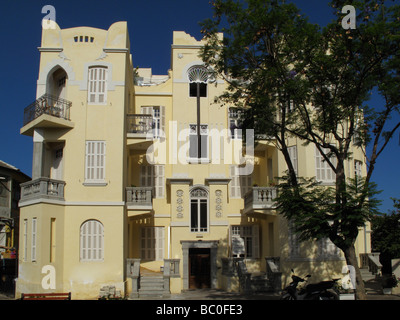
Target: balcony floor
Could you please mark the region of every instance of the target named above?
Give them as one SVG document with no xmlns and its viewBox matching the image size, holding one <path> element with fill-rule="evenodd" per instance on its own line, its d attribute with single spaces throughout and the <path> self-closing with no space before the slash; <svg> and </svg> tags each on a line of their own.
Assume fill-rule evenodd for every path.
<svg viewBox="0 0 400 320">
<path fill-rule="evenodd" d="M 75 124 L 72 122 L 68 120 L 45 114 L 42 114 L 42 115 L 35 119 L 30 122 L 20 129 L 20 133 L 23 135 L 29 136 L 33 136 L 34 130 L 36 128 L 53 128 L 70 129 L 74 128 Z"/>
</svg>

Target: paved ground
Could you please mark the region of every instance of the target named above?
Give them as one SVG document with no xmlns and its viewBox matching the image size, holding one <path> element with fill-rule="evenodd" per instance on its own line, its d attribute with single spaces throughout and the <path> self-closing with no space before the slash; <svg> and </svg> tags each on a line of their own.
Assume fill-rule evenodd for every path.
<svg viewBox="0 0 400 320">
<path fill-rule="evenodd" d="M 205 289 L 203 290 L 197 290 L 189 291 L 179 294 L 173 294 L 168 298 L 143 298 L 138 300 L 279 300 L 279 294 L 267 294 L 245 295 L 238 293 L 231 293 L 220 290 Z M 367 300 L 400 300 L 400 295 L 393 295 L 367 294 Z M 13 296 L 0 293 L 0 300 L 15 300 Z"/>
</svg>

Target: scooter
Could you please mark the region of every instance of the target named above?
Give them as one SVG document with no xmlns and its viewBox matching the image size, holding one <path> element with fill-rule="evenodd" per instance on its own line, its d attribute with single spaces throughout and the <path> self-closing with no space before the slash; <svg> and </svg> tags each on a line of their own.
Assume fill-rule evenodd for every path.
<svg viewBox="0 0 400 320">
<path fill-rule="evenodd" d="M 318 283 L 313 284 L 309 284 L 299 289 L 298 286 L 299 283 L 307 282 L 307 281 L 312 275 L 308 275 L 304 278 L 299 277 L 294 274 L 291 277 L 292 281 L 283 291 L 281 295 L 281 300 L 337 300 L 339 299 L 338 295 L 335 290 L 336 284 L 339 279 L 333 279 L 329 281 L 322 281 Z M 294 273 L 293 269 L 291 273 Z"/>
</svg>

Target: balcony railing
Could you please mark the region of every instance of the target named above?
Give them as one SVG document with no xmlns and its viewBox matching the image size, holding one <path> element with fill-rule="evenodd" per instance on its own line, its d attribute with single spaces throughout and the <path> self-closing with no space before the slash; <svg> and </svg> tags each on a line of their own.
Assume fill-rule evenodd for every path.
<svg viewBox="0 0 400 320">
<path fill-rule="evenodd" d="M 275 208 L 275 204 L 274 200 L 277 194 L 277 191 L 275 187 L 253 187 L 251 191 L 247 192 L 244 198 L 245 206 L 245 212 L 249 211 L 253 209 L 271 209 Z"/>
<path fill-rule="evenodd" d="M 152 209 L 152 192 L 153 188 L 151 187 L 127 187 L 126 190 L 126 202 L 128 207 L 134 209 Z"/>
<path fill-rule="evenodd" d="M 153 119 L 152 115 L 146 114 L 128 114 L 127 117 L 127 133 L 130 134 L 134 134 L 134 136 L 136 136 L 145 137 L 148 132 L 152 130 L 153 124 Z"/>
<path fill-rule="evenodd" d="M 24 201 L 36 199 L 43 199 L 64 200 L 64 191 L 65 183 L 64 181 L 56 180 L 44 177 L 21 184 L 21 201 Z"/>
<path fill-rule="evenodd" d="M 61 119 L 70 120 L 70 108 L 72 104 L 70 101 L 53 96 L 49 94 L 45 94 L 39 98 L 27 107 L 24 110 L 24 119 L 23 124 L 24 126 L 30 122 L 34 120 L 44 114 L 50 115 Z"/>
</svg>

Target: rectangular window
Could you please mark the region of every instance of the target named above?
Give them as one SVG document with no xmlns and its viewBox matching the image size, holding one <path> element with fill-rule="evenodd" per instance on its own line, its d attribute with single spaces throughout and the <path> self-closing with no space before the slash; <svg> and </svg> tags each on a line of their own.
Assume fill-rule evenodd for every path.
<svg viewBox="0 0 400 320">
<path fill-rule="evenodd" d="M 207 199 L 191 199 L 191 232 L 207 232 L 208 230 L 208 216 Z"/>
<path fill-rule="evenodd" d="M 105 173 L 106 141 L 86 141 L 86 155 L 85 178 L 85 182 L 92 183 L 104 183 L 105 177 Z"/>
<path fill-rule="evenodd" d="M 237 225 L 233 225 L 230 229 L 231 240 L 230 238 L 231 256 L 233 257 L 252 258 L 259 259 L 259 229 L 258 225 L 246 226 Z"/>
<path fill-rule="evenodd" d="M 199 158 L 204 159 L 208 159 L 208 125 L 200 125 L 200 134 L 201 152 L 199 157 L 198 146 L 197 125 L 193 124 L 190 125 L 189 140 L 189 158 L 194 159 Z"/>
<path fill-rule="evenodd" d="M 361 177 L 362 175 L 362 161 L 356 160 L 354 160 L 354 171 L 355 177 Z"/>
<path fill-rule="evenodd" d="M 165 137 L 165 107 L 163 106 L 142 106 L 141 109 L 142 114 L 147 114 L 152 116 L 152 119 L 144 119 L 144 124 L 146 128 L 151 128 L 153 133 L 153 137 L 156 138 Z"/>
<path fill-rule="evenodd" d="M 165 165 L 141 165 L 141 174 L 140 181 L 142 187 L 153 187 L 153 194 L 155 198 L 163 198 L 165 194 Z"/>
<path fill-rule="evenodd" d="M 207 85 L 206 83 L 202 83 L 192 82 L 194 83 L 190 83 L 189 92 L 190 90 L 189 95 L 191 97 L 197 97 L 197 94 L 199 94 L 199 97 L 206 97 L 207 95 Z"/>
<path fill-rule="evenodd" d="M 288 239 L 289 245 L 289 257 L 292 258 L 299 258 L 300 256 L 300 244 L 299 237 L 295 232 L 294 228 L 294 224 L 293 222 L 289 222 L 288 225 L 288 231 L 289 235 Z"/>
<path fill-rule="evenodd" d="M 340 249 L 328 238 L 324 238 L 318 241 L 318 250 L 319 256 L 321 259 L 338 258 L 340 257 Z"/>
<path fill-rule="evenodd" d="M 88 73 L 89 71 L 88 80 L 88 102 L 94 104 L 102 104 L 106 103 L 107 83 L 108 71 L 106 67 L 90 67 Z"/>
<path fill-rule="evenodd" d="M 158 261 L 162 261 L 164 258 L 164 237 L 165 239 L 164 231 L 165 227 L 142 227 L 141 230 L 141 257 L 143 260 Z"/>
<path fill-rule="evenodd" d="M 315 148 L 316 154 L 315 153 L 316 165 L 316 179 L 321 182 L 330 183 L 336 182 L 335 181 L 335 173 L 326 161 L 317 148 Z M 336 159 L 333 155 L 330 159 L 330 160 L 335 167 L 336 164 Z M 327 148 L 323 149 L 324 154 L 327 154 L 331 151 Z"/>
<path fill-rule="evenodd" d="M 251 190 L 252 184 L 252 175 L 241 175 L 239 174 L 240 170 L 239 169 L 240 167 L 236 165 L 231 165 L 230 168 L 231 181 L 230 182 L 230 197 L 233 198 L 239 198 L 244 197 L 244 196 L 247 192 Z"/>
<path fill-rule="evenodd" d="M 297 152 L 297 146 L 292 146 L 287 148 L 288 150 L 289 156 L 291 160 L 294 170 L 297 176 L 298 174 L 298 169 Z"/>
<path fill-rule="evenodd" d="M 36 252 L 37 238 L 37 218 L 33 218 L 32 221 L 32 230 L 31 247 L 31 260 L 32 262 L 36 261 L 36 257 L 37 251 Z"/>
<path fill-rule="evenodd" d="M 231 134 L 231 138 L 234 139 L 242 139 L 242 116 L 243 112 L 244 111 L 239 108 L 229 108 L 228 120 L 229 128 Z"/>
</svg>

